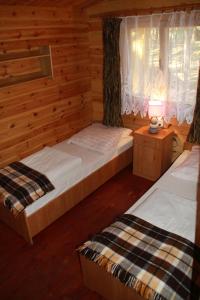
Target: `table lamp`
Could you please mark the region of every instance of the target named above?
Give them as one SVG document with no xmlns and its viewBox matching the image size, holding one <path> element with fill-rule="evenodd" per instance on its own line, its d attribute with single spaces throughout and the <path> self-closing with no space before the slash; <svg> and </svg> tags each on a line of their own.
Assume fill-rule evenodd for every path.
<svg viewBox="0 0 200 300">
<path fill-rule="evenodd" d="M 157 133 L 160 128 L 163 127 L 163 105 L 161 101 L 157 100 L 150 100 L 149 103 L 148 114 L 150 119 L 149 132 L 152 133 Z"/>
</svg>

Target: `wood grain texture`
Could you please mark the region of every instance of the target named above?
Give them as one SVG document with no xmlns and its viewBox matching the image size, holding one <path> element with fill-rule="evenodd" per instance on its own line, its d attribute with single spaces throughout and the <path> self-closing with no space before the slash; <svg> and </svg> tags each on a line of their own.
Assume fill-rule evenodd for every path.
<svg viewBox="0 0 200 300">
<path fill-rule="evenodd" d="M 144 300 L 144 298 L 138 294 L 132 289 L 124 285 L 116 278 L 109 273 L 103 268 L 99 267 L 99 265 L 91 261 L 84 257 L 85 256 L 80 255 L 80 260 L 83 277 L 84 282 L 85 286 L 92 290 L 96 292 L 104 298 L 108 300 Z"/>
<path fill-rule="evenodd" d="M 153 1 L 131 1 L 127 0 L 123 1 L 115 1 L 110 2 L 105 0 L 101 3 L 88 9 L 88 14 L 90 15 L 89 30 L 90 53 L 91 61 L 90 67 L 91 71 L 91 91 L 93 114 L 93 120 L 97 121 L 101 121 L 103 117 L 103 52 L 102 29 L 102 17 L 93 17 L 96 13 L 115 11 L 115 10 L 122 11 L 126 8 L 128 9 L 139 8 L 150 8 L 154 6 L 158 7 L 166 5 L 166 6 L 173 5 L 177 2 L 182 2 L 180 1 L 161 1 L 157 2 Z M 173 161 L 183 150 L 183 146 L 187 136 L 189 129 L 189 125 L 186 123 L 179 125 L 175 118 L 171 120 L 172 127 L 175 133 L 175 136 L 173 144 Z M 149 117 L 142 118 L 138 115 L 131 114 L 123 116 L 124 126 L 133 129 L 133 131 L 141 127 L 149 124 Z M 189 4 L 193 3 L 197 3 L 197 1 L 185 1 Z"/>
<path fill-rule="evenodd" d="M 61 195 L 54 200 L 50 202 L 38 211 L 34 213 L 27 218 L 27 223 L 29 224 L 30 232 L 31 237 L 33 237 L 50 224 L 72 208 L 73 207 L 90 194 L 125 167 L 132 162 L 132 149 L 130 149 L 125 152 L 121 154 L 108 163 L 90 175 Z"/>
<path fill-rule="evenodd" d="M 10 228 L 11 228 L 21 236 L 23 236 L 25 240 L 29 242 L 30 244 L 32 243 L 32 239 L 29 232 L 30 232 L 29 225 L 28 225 L 26 217 L 24 213 L 21 213 L 17 218 L 12 215 L 8 209 L 7 210 L 1 201 L 0 208 L 0 218 L 1 222 L 3 222 L 8 225 L 8 223 Z"/>
<path fill-rule="evenodd" d="M 97 264 L 85 258 L 85 256 L 80 255 L 80 260 L 84 282 L 87 287 L 93 291 L 95 291 L 106 299 L 111 300 L 109 299 L 118 300 L 125 300 L 123 299 L 130 300 L 128 299 L 140 300 L 145 299 L 134 292 L 135 291 L 124 285 L 116 278 L 111 275 L 102 268 Z M 197 188 L 198 189 L 197 194 L 197 203 L 196 226 L 196 234 L 195 243 L 200 247 L 200 227 L 198 221 L 200 217 L 200 175 L 199 178 Z M 200 266 L 196 259 L 195 262 L 194 269 L 199 270 L 199 272 L 194 275 L 194 271 L 192 275 L 194 281 L 200 286 Z"/>
<path fill-rule="evenodd" d="M 109 15 L 114 16 L 132 15 L 133 13 L 134 12 L 143 13 L 148 10 L 151 14 L 152 11 L 159 11 L 160 8 L 164 10 L 166 8 L 170 8 L 174 9 L 174 7 L 178 7 L 178 6 L 185 10 L 186 7 L 190 7 L 190 9 L 194 7 L 199 7 L 199 0 L 185 0 L 184 2 L 181 0 L 161 0 L 157 1 L 151 0 L 134 0 L 136 1 L 128 0 L 123 0 L 125 1 L 117 0 L 104 0 L 88 8 L 88 13 L 92 16 L 96 16 L 98 15 L 105 16 Z"/>
<path fill-rule="evenodd" d="M 1 5 L 0 10 L 0 58 L 2 53 L 9 58 L 14 54 L 20 56 L 20 52 L 26 51 L 32 53 L 37 52 L 40 46 L 50 45 L 52 56 L 52 64 L 53 78 L 45 78 L 37 79 L 23 83 L 13 85 L 8 87 L 0 88 L 0 167 L 14 160 L 18 160 L 42 148 L 46 145 L 52 145 L 70 136 L 77 131 L 91 123 L 91 114 L 92 108 L 90 90 L 89 51 L 87 16 L 83 13 L 76 13 L 72 11 L 71 7 L 63 9 L 52 7 L 41 8 L 37 7 L 19 6 L 7 6 Z M 37 73 L 40 69 L 37 58 L 28 58 L 16 60 L 0 62 L 0 79 L 16 75 L 25 76 L 31 71 Z"/>
<path fill-rule="evenodd" d="M 144 126 L 134 132 L 134 149 L 133 147 L 134 152 L 133 171 L 134 174 L 154 181 L 158 179 L 170 166 L 172 162 L 172 139 L 174 134 L 171 129 L 161 129 L 157 134 L 152 134 L 148 132 L 148 126 Z"/>
<path fill-rule="evenodd" d="M 49 0 L 25 0 L 0 0 L 0 5 L 21 5 L 30 6 L 49 7 L 53 6 L 56 7 L 60 7 L 73 6 L 76 8 L 84 9 L 96 4 L 103 0 L 53 0 L 55 1 Z"/>
<path fill-rule="evenodd" d="M 0 220 L 5 223 L 13 229 L 19 234 L 24 237 L 26 241 L 32 244 L 32 238 L 68 211 L 100 186 L 132 162 L 133 159 L 132 148 L 130 148 L 118 156 L 114 158 L 109 162 L 88 176 L 68 190 L 39 209 L 33 213 L 31 215 L 27 216 L 25 211 L 17 217 L 14 217 L 3 205 L 0 205 Z"/>
<path fill-rule="evenodd" d="M 41 300 L 102 300 L 102 297 L 84 287 L 78 256 L 76 249 L 80 245 L 92 235 L 98 232 L 111 223 L 118 216 L 127 210 L 153 183 L 146 180 L 132 175 L 132 166 L 130 166 L 111 179 L 97 190 L 45 230 L 35 237 L 33 246 L 31 246 L 12 230 L 0 222 L 0 270 L 0 299 L 5 300 Z"/>
<path fill-rule="evenodd" d="M 30 81 L 34 79 L 38 79 L 44 77 L 52 78 L 52 69 L 50 47 L 48 46 L 42 46 L 35 50 L 30 50 L 24 51 L 24 50 L 11 53 L 5 53 L 0 54 L 0 88 L 11 86 L 18 83 L 23 83 L 27 81 Z"/>
</svg>

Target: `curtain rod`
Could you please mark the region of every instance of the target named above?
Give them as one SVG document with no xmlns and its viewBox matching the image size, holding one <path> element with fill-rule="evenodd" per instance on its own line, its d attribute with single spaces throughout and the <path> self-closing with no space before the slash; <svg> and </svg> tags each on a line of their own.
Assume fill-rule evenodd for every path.
<svg viewBox="0 0 200 300">
<path fill-rule="evenodd" d="M 200 9 L 200 3 L 195 3 L 197 4 L 188 4 L 175 6 L 155 7 L 146 8 L 140 9 L 134 9 L 120 10 L 109 12 L 107 12 L 91 15 L 90 18 L 94 18 L 98 17 L 102 18 L 113 17 L 123 17 L 127 16 L 140 15 L 158 13 L 170 12 L 179 11 L 189 11 L 197 9 Z"/>
</svg>

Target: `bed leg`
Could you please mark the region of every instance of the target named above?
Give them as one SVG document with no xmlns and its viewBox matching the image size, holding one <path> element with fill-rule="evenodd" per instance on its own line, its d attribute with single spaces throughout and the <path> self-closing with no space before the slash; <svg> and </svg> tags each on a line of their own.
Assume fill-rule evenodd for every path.
<svg viewBox="0 0 200 300">
<path fill-rule="evenodd" d="M 10 227 L 21 236 L 30 244 L 33 244 L 33 240 L 32 239 L 33 237 L 31 233 L 29 221 L 27 216 L 26 215 L 25 211 L 24 211 L 17 216 L 16 217 L 11 214 L 11 212 L 2 205 L 0 205 L 0 220 L 4 223 L 8 225 Z"/>
<path fill-rule="evenodd" d="M 28 219 L 25 213 L 23 215 L 23 221 L 24 225 L 23 236 L 27 242 L 31 245 L 33 245 L 33 238 L 30 231 L 30 227 L 29 224 Z"/>
</svg>

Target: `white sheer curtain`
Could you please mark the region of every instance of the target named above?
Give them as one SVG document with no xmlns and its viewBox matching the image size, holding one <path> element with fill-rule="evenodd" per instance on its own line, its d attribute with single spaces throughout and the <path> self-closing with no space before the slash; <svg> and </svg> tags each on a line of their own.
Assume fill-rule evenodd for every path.
<svg viewBox="0 0 200 300">
<path fill-rule="evenodd" d="M 149 100 L 162 101 L 164 109 L 164 117 L 165 121 L 169 121 L 174 115 L 181 124 L 185 119 L 188 123 L 192 122 L 194 107 L 195 106 L 200 54 L 200 11 L 182 12 L 178 12 L 127 17 L 123 18 L 121 25 L 120 40 L 121 72 L 122 106 L 122 114 L 139 113 L 144 117 L 147 113 Z"/>
</svg>

